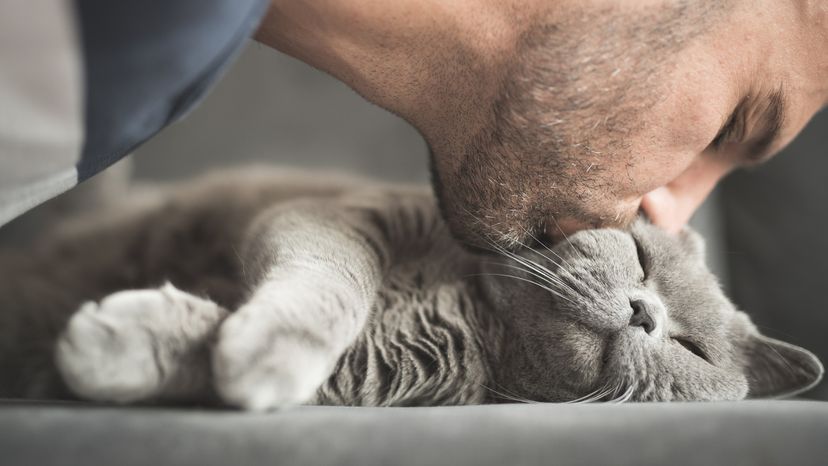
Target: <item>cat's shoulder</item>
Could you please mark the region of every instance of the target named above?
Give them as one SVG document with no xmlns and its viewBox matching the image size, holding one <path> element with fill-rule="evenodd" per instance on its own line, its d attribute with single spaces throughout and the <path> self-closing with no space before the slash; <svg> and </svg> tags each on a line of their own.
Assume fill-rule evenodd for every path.
<svg viewBox="0 0 828 466">
<path fill-rule="evenodd" d="M 188 180 L 158 186 L 157 188 L 180 200 L 202 200 L 244 198 L 252 199 L 261 198 L 271 199 L 316 198 L 346 197 L 353 198 L 400 200 L 404 199 L 427 202 L 433 199 L 432 191 L 427 184 L 390 182 L 341 171 L 297 169 L 266 165 L 252 165 L 242 167 L 212 171 Z"/>
</svg>

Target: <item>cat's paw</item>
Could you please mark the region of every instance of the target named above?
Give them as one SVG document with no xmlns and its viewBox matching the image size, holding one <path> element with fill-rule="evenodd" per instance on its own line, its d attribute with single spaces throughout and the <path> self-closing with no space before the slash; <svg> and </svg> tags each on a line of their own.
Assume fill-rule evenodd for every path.
<svg viewBox="0 0 828 466">
<path fill-rule="evenodd" d="M 99 303 L 86 303 L 71 317 L 65 330 L 58 340 L 56 348 L 56 364 L 66 384 L 76 395 L 90 400 L 126 403 L 151 399 L 161 394 L 187 347 L 187 334 L 181 330 L 208 326 L 211 319 L 217 325 L 221 318 L 216 304 L 188 294 L 168 285 L 159 289 L 139 290 L 118 292 L 107 297 Z"/>
<path fill-rule="evenodd" d="M 311 336 L 298 330 L 274 328 L 246 314 L 243 309 L 229 318 L 220 327 L 218 342 L 213 351 L 213 371 L 215 388 L 224 402 L 247 410 L 262 411 L 305 403 L 312 399 L 316 391 L 331 374 L 331 357 L 327 349 Z"/>
</svg>

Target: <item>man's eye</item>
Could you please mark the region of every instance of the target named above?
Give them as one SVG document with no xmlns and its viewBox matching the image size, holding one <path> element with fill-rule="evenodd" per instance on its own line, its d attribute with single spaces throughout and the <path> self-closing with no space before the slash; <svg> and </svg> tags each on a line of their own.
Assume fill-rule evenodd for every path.
<svg viewBox="0 0 828 466">
<path fill-rule="evenodd" d="M 736 122 L 736 116 L 734 112 L 724 126 L 720 129 L 718 133 L 711 143 L 710 146 L 717 150 L 721 149 L 724 144 L 727 143 L 734 130 Z"/>
<path fill-rule="evenodd" d="M 712 147 L 717 150 L 721 148 L 722 147 L 726 140 L 727 135 L 722 129 L 713 140 L 710 145 Z"/>
<path fill-rule="evenodd" d="M 741 142 L 745 137 L 746 128 L 747 124 L 746 120 L 748 111 L 746 101 L 744 99 L 733 111 L 726 122 L 719 131 L 710 144 L 713 149 L 717 150 L 721 149 L 724 145 L 730 143 Z"/>
</svg>

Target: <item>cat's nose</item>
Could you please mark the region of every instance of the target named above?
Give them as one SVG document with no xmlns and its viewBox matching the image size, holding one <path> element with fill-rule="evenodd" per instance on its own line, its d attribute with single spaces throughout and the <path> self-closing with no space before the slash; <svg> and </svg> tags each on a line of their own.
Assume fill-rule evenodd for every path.
<svg viewBox="0 0 828 466">
<path fill-rule="evenodd" d="M 629 322 L 629 326 L 642 327 L 647 334 L 651 334 L 656 328 L 657 324 L 654 315 L 654 310 L 648 302 L 640 299 L 638 299 L 629 301 L 633 312 Z"/>
</svg>

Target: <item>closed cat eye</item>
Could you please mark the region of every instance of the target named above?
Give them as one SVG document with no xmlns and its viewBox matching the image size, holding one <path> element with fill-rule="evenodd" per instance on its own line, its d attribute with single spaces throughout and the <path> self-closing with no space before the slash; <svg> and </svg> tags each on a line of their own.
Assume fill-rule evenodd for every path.
<svg viewBox="0 0 828 466">
<path fill-rule="evenodd" d="M 686 349 L 695 355 L 709 363 L 710 361 L 706 354 L 695 344 L 692 342 L 683 338 L 673 338 L 676 342 L 683 346 Z"/>
<path fill-rule="evenodd" d="M 648 277 L 648 264 L 647 257 L 645 254 L 642 246 L 638 239 L 634 238 L 633 239 L 636 248 L 637 258 L 643 273 L 643 279 L 641 280 L 646 280 Z"/>
</svg>

